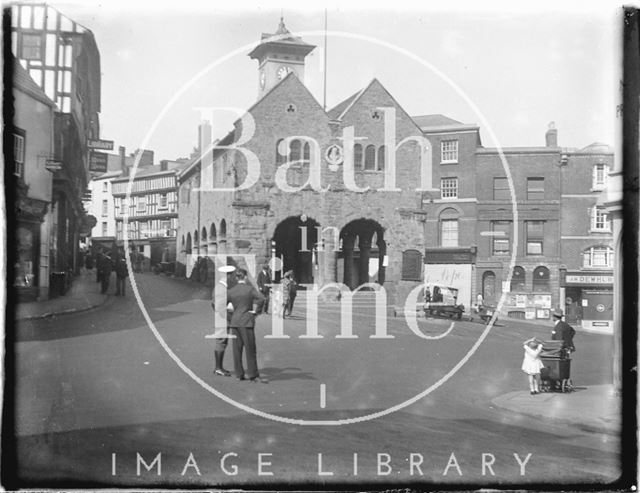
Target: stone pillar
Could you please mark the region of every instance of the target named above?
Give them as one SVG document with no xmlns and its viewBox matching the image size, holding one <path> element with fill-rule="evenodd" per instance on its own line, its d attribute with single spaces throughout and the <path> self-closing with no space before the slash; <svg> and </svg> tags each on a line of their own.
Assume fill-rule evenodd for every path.
<svg viewBox="0 0 640 493">
<path fill-rule="evenodd" d="M 386 275 L 386 267 L 383 266 L 384 260 L 385 255 L 386 256 L 387 252 L 386 247 L 386 243 L 380 237 L 378 240 L 379 260 L 378 283 L 383 286 L 385 281 Z"/>
<path fill-rule="evenodd" d="M 354 286 L 354 269 L 353 262 L 354 254 L 353 256 L 354 241 L 354 237 L 345 237 L 343 243 L 344 275 L 344 284 L 348 286 L 352 290 Z"/>
<path fill-rule="evenodd" d="M 359 243 L 360 255 L 358 265 L 359 278 L 358 285 L 369 282 L 369 264 L 371 245 L 371 239 L 361 236 Z"/>
</svg>

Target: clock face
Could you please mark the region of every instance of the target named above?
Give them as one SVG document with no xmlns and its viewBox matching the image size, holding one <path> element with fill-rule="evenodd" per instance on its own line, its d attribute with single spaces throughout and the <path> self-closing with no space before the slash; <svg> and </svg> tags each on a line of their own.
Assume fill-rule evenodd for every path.
<svg viewBox="0 0 640 493">
<path fill-rule="evenodd" d="M 264 89 L 266 82 L 266 73 L 263 71 L 261 71 L 260 76 L 260 87 Z"/>
<path fill-rule="evenodd" d="M 277 73 L 278 79 L 281 80 L 292 70 L 290 68 L 285 66 L 281 66 L 278 70 Z"/>
</svg>

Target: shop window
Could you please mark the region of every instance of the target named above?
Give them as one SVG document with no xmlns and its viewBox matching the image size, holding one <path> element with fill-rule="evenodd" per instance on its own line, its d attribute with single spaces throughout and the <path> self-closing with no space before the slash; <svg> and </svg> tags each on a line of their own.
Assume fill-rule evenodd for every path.
<svg viewBox="0 0 640 493">
<path fill-rule="evenodd" d="M 506 177 L 494 177 L 493 182 L 493 200 L 510 200 L 511 196 L 508 184 L 508 181 Z"/>
<path fill-rule="evenodd" d="M 544 178 L 540 177 L 528 177 L 527 180 L 527 200 L 544 200 L 545 196 Z"/>
<path fill-rule="evenodd" d="M 448 177 L 446 178 L 441 178 L 441 199 L 458 199 L 458 178 L 454 177 Z"/>
<path fill-rule="evenodd" d="M 510 292 L 526 291 L 526 277 L 524 268 L 520 266 L 515 266 L 513 270 L 510 286 Z"/>
<path fill-rule="evenodd" d="M 534 270 L 533 275 L 533 292 L 550 292 L 550 274 L 549 269 L 543 266 L 539 266 Z"/>
<path fill-rule="evenodd" d="M 423 266 L 422 256 L 420 252 L 416 250 L 407 250 L 402 253 L 402 279 L 405 280 L 420 281 L 422 278 L 422 264 Z"/>
<path fill-rule="evenodd" d="M 441 163 L 458 163 L 458 141 L 456 140 L 441 141 Z"/>
<path fill-rule="evenodd" d="M 492 255 L 508 255 L 510 252 L 510 237 L 511 221 L 492 221 Z"/>
<path fill-rule="evenodd" d="M 543 255 L 544 235 L 544 221 L 525 221 L 526 231 L 526 255 Z"/>
</svg>

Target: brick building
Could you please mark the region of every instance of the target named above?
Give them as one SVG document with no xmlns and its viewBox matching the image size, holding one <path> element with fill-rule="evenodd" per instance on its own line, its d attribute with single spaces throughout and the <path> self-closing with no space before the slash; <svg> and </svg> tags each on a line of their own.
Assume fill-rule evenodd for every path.
<svg viewBox="0 0 640 493">
<path fill-rule="evenodd" d="M 390 305 L 400 311 L 409 292 L 426 281 L 459 288 L 459 301 L 469 308 L 480 292 L 488 303 L 496 304 L 505 292 L 501 316 L 548 320 L 552 308 L 567 304 L 567 288 L 572 296 L 568 307 L 585 299 L 575 295 L 572 273 L 595 268 L 607 239 L 596 204 L 598 191 L 587 178 L 576 180 L 573 176 L 607 176 L 598 162 L 612 158 L 597 145 L 580 150 L 559 148 L 555 127 L 546 132 L 546 146 L 503 149 L 504 163 L 498 149 L 482 147 L 478 125 L 462 123 L 442 115 L 409 116 L 377 79 L 326 112 L 302 84 L 305 57 L 314 47 L 290 35 L 281 21 L 275 40 L 266 34 L 249 56 L 258 60 L 259 99 L 224 138 L 212 143 L 209 124 L 201 126 L 199 149 L 204 150 L 179 173 L 178 260 L 189 275 L 197 257 L 218 253 L 255 255 L 258 263 L 279 258 L 283 272 L 292 268 L 299 282 L 321 286 L 338 281 L 353 289 L 370 282 L 384 285 Z M 253 161 L 259 164 L 259 171 L 252 172 Z"/>
<path fill-rule="evenodd" d="M 193 257 L 208 253 L 252 253 L 260 264 L 276 256 L 282 263 L 282 271 L 292 269 L 300 283 L 323 285 L 338 281 L 353 289 L 370 281 L 384 285 L 390 300 L 404 298 L 404 293 L 415 287 L 422 273 L 421 255 L 425 248 L 424 229 L 423 189 L 432 176 L 427 171 L 433 161 L 427 140 L 420 127 L 378 81 L 374 80 L 331 110 L 325 111 L 303 84 L 303 57 L 314 47 L 290 36 L 284 44 L 263 36 L 263 42 L 251 54 L 259 63 L 260 98 L 235 125 L 235 129 L 179 174 L 178 260 L 185 264 L 189 275 Z M 211 187 L 221 188 L 244 184 L 248 177 L 247 153 L 223 147 L 246 138 L 242 133 L 249 118 L 253 121 L 254 134 L 241 147 L 257 157 L 260 168 L 256 182 L 241 190 L 206 192 Z M 403 274 L 403 252 L 419 252 L 420 260 Z M 392 149 L 385 140 L 385 129 L 391 129 L 397 149 Z M 294 56 L 301 57 L 294 69 L 288 69 L 288 61 Z M 277 34 L 287 37 L 288 32 L 281 21 Z M 200 149 L 207 149 L 210 137 L 205 134 Z M 285 174 L 287 185 L 282 185 Z"/>
<path fill-rule="evenodd" d="M 6 8 L 5 14 L 9 16 L 11 25 L 11 49 L 17 61 L 54 104 L 53 155 L 49 156 L 61 164 L 53 172 L 52 192 L 49 208 L 56 231 L 50 236 L 49 253 L 49 271 L 64 279 L 60 291 L 64 292 L 80 266 L 79 243 L 82 234 L 88 229 L 87 217 L 81 202 L 90 178 L 87 140 L 100 138 L 101 81 L 100 55 L 93 33 L 88 29 L 47 4 L 17 3 Z"/>
<path fill-rule="evenodd" d="M 560 290 L 560 306 L 564 305 L 568 323 L 577 323 L 585 327 L 613 328 L 613 309 L 614 257 L 612 224 L 605 203 L 609 177 L 609 171 L 613 169 L 613 150 L 608 146 L 597 142 L 579 150 L 569 150 L 563 155 L 561 171 L 562 185 L 561 230 L 561 254 L 562 262 Z"/>
</svg>

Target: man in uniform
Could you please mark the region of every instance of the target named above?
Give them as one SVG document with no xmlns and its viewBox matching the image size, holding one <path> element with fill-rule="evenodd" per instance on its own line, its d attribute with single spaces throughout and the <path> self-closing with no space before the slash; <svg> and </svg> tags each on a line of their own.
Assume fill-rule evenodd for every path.
<svg viewBox="0 0 640 493">
<path fill-rule="evenodd" d="M 569 352 L 576 351 L 573 342 L 573 338 L 575 334 L 575 329 L 565 322 L 562 319 L 564 315 L 562 310 L 556 308 L 553 312 L 553 317 L 555 322 L 552 331 L 552 340 L 563 340 L 563 349 Z"/>
<path fill-rule="evenodd" d="M 222 277 L 218 282 L 218 287 L 214 286 L 212 301 L 212 307 L 218 314 L 221 320 L 226 320 L 225 327 L 215 327 L 214 337 L 216 338 L 214 352 L 215 364 L 214 375 L 221 376 L 231 376 L 231 372 L 227 371 L 223 366 L 224 353 L 228 344 L 229 325 L 231 318 L 231 311 L 228 307 L 227 296 L 228 287 L 234 286 L 235 277 L 234 272 L 236 267 L 232 266 L 222 266 L 218 270 Z"/>
<path fill-rule="evenodd" d="M 248 379 L 254 383 L 268 383 L 267 379 L 261 378 L 258 371 L 255 336 L 254 329 L 256 312 L 253 307 L 256 302 L 259 308 L 266 298 L 255 288 L 247 282 L 247 271 L 239 268 L 236 272 L 238 283 L 228 290 L 227 297 L 233 308 L 230 323 L 231 334 L 235 337 L 233 341 L 233 348 L 235 372 L 237 380 L 246 380 L 242 360 L 243 352 L 246 348 L 246 355 Z"/>
</svg>

